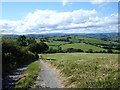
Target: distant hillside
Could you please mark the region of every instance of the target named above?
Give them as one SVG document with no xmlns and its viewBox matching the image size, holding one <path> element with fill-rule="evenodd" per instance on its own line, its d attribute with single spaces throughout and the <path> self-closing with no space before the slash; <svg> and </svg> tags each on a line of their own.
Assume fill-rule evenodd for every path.
<svg viewBox="0 0 120 90">
<path fill-rule="evenodd" d="M 101 38 L 105 37 L 106 38 L 111 38 L 109 37 L 114 38 L 118 37 L 118 33 L 92 33 L 88 34 L 82 33 L 48 33 L 46 34 L 27 34 L 24 36 L 35 37 L 47 37 L 60 36 L 85 36 L 97 38 L 101 39 Z M 21 35 L 13 34 L 4 34 L 0 36 L 5 37 L 17 37 Z"/>
</svg>

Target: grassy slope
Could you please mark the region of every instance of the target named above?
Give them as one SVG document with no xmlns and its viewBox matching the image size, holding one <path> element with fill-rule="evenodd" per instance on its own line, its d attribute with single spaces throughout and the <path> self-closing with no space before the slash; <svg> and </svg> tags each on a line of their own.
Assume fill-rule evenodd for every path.
<svg viewBox="0 0 120 90">
<path fill-rule="evenodd" d="M 77 49 L 81 49 L 85 51 L 90 50 L 88 49 L 93 49 L 93 51 L 101 51 L 105 50 L 105 49 L 95 46 L 83 43 L 76 43 L 72 44 L 68 44 L 60 46 L 63 48 L 61 49 L 73 48 Z"/>
<path fill-rule="evenodd" d="M 63 36 L 65 37 L 59 36 L 54 37 L 50 38 L 50 40 L 56 39 L 54 40 L 62 39 L 66 39 L 68 37 Z"/>
<path fill-rule="evenodd" d="M 76 39 L 82 39 L 84 41 L 95 44 L 110 44 L 110 43 L 109 41 L 104 41 L 99 39 L 86 37 L 78 36 L 77 35 Z M 114 43 L 116 42 L 110 42 L 113 43 Z"/>
<path fill-rule="evenodd" d="M 70 41 L 74 41 L 72 42 L 77 41 L 79 41 L 79 39 L 83 41 L 95 44 L 104 44 L 102 43 L 106 44 L 110 44 L 111 43 L 108 41 L 104 41 L 99 39 L 86 37 L 84 36 L 74 36 L 76 37 L 72 36 L 71 37 Z M 49 39 L 56 39 L 54 40 L 61 39 L 66 39 L 68 37 L 62 37 L 58 36 L 60 37 L 54 37 Z M 116 42 L 110 42 L 112 43 L 117 44 Z"/>
<path fill-rule="evenodd" d="M 66 43 L 58 41 L 54 41 L 52 42 L 46 42 L 46 43 L 48 46 L 53 45 L 61 45 Z"/>
<path fill-rule="evenodd" d="M 87 42 L 95 44 L 94 43 L 98 44 L 105 43 L 107 42 L 99 39 L 91 38 L 90 38 L 82 36 L 75 36 L 77 37 L 72 37 L 71 41 L 79 40 L 77 41 L 81 40 Z"/>
<path fill-rule="evenodd" d="M 36 42 L 39 43 L 40 42 L 40 38 L 35 38 Z"/>
<path fill-rule="evenodd" d="M 36 61 L 32 63 L 28 66 L 27 70 L 26 70 L 21 78 L 16 84 L 15 88 L 28 88 L 34 86 L 34 81 L 35 83 L 36 78 L 38 75 L 40 68 L 40 62 L 38 61 Z"/>
<path fill-rule="evenodd" d="M 66 87 L 86 88 L 91 88 L 89 87 L 96 88 L 109 88 L 118 87 L 118 82 L 117 78 L 119 74 L 118 73 L 118 55 L 112 54 L 97 54 L 77 53 L 61 53 L 57 54 L 43 54 L 42 57 L 46 59 L 53 59 L 47 62 L 49 62 L 56 67 L 61 70 L 61 72 L 64 76 L 65 78 L 64 83 Z"/>
<path fill-rule="evenodd" d="M 65 42 L 55 41 L 51 42 L 44 42 L 50 47 L 48 48 L 58 49 L 59 46 L 65 44 Z"/>
<path fill-rule="evenodd" d="M 60 46 L 64 48 L 62 49 L 72 48 L 81 49 L 87 51 L 89 49 L 93 49 L 93 51 L 102 51 L 106 49 L 104 49 L 96 46 L 85 44 L 81 43 L 83 44 L 75 44 L 69 45 L 71 44 L 65 45 L 63 44 L 68 44 L 64 42 L 54 41 L 53 42 L 49 42 L 49 44 L 47 41 L 47 45 L 51 48 L 52 47 L 54 49 L 58 49 L 58 45 L 60 45 Z M 87 43 L 98 44 L 110 44 L 110 41 L 104 41 L 99 39 L 86 37 L 84 36 L 74 36 L 76 37 L 72 36 L 71 35 L 71 39 L 68 39 L 71 41 L 75 43 L 78 42 L 82 41 L 83 42 L 87 42 L 85 43 L 89 42 Z M 49 38 L 50 40 L 55 39 L 55 40 L 60 39 L 65 39 L 68 37 L 59 37 L 61 36 L 57 37 Z M 116 42 L 112 42 L 111 40 L 111 43 L 116 44 L 118 43 Z M 114 52 L 118 52 L 118 50 L 113 50 Z"/>
<path fill-rule="evenodd" d="M 119 44 L 117 42 L 109 41 L 105 41 L 95 38 L 91 38 L 83 36 L 74 36 L 76 37 L 72 36 L 71 35 L 71 39 L 68 40 L 75 42 L 77 41 L 78 42 L 80 40 L 91 43 L 96 44 L 110 44 L 110 42 L 114 44 Z M 54 40 L 61 39 L 66 39 L 68 37 L 63 36 L 65 37 L 59 37 L 61 36 L 57 37 L 49 38 L 51 39 L 56 39 Z"/>
</svg>

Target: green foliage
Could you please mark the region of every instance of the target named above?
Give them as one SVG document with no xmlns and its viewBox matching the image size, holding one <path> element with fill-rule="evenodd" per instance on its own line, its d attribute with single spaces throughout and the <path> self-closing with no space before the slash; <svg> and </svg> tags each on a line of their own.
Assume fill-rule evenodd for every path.
<svg viewBox="0 0 120 90">
<path fill-rule="evenodd" d="M 118 55 L 116 54 L 106 54 L 84 53 L 58 53 L 54 54 L 42 54 L 42 58 L 43 58 L 48 62 L 49 62 L 53 65 L 58 69 L 60 70 L 64 77 L 64 81 L 65 87 L 74 88 L 118 88 L 119 86 L 120 81 L 118 80 L 118 76 L 120 72 L 118 69 Z M 49 61 L 47 60 L 48 58 L 49 60 Z"/>
<path fill-rule="evenodd" d="M 49 48 L 45 43 L 41 42 L 39 43 L 34 43 L 29 45 L 28 48 L 29 50 L 35 53 L 40 53 L 45 51 Z"/>
<path fill-rule="evenodd" d="M 27 46 L 33 43 L 36 43 L 36 40 L 33 38 L 24 36 L 23 34 L 21 37 L 20 35 L 17 39 L 17 42 L 19 46 Z"/>
<path fill-rule="evenodd" d="M 26 46 L 27 44 L 26 40 L 26 36 L 22 35 L 23 36 L 19 36 L 17 40 L 18 44 L 18 45 L 22 46 Z"/>
<path fill-rule="evenodd" d="M 80 49 L 68 48 L 67 49 L 63 51 L 64 53 L 64 51 L 67 52 L 82 52 L 84 51 Z"/>
<path fill-rule="evenodd" d="M 91 53 L 93 53 L 93 51 L 94 50 L 90 49 L 86 52 Z"/>
<path fill-rule="evenodd" d="M 20 48 L 11 42 L 9 41 L 4 41 L 6 40 L 2 41 L 2 49 L 3 53 L 8 53 L 6 52 L 10 53 L 10 52 L 14 53 L 16 51 L 20 51 L 18 49 Z"/>
<path fill-rule="evenodd" d="M 2 40 L 2 59 L 3 71 L 2 69 L 3 74 L 7 72 L 8 74 L 10 70 L 15 68 L 21 65 L 22 64 L 30 62 L 38 59 L 37 55 L 36 55 L 33 53 L 24 48 L 12 43 L 11 41 L 7 41 L 6 43 L 5 39 L 3 42 Z"/>
<path fill-rule="evenodd" d="M 35 39 L 30 37 L 29 36 L 26 40 L 28 46 L 29 45 L 33 43 L 37 43 Z"/>
<path fill-rule="evenodd" d="M 44 43 L 43 42 L 37 43 L 36 42 L 34 38 L 27 37 L 23 35 L 24 36 L 20 36 L 16 39 L 17 38 L 2 38 L 2 59 L 3 71 L 2 69 L 3 76 L 4 76 L 12 70 L 10 69 L 14 69 L 21 65 L 37 60 L 39 57 L 37 53 L 40 53 L 48 49 L 48 46 Z M 30 45 L 31 46 L 35 44 L 36 45 L 34 49 L 33 47 L 31 51 L 28 49 Z M 34 50 L 36 50 L 35 52 L 33 51 L 32 53 L 32 50 Z"/>
<path fill-rule="evenodd" d="M 92 49 L 94 53 L 95 52 L 99 53 L 97 52 L 102 53 L 104 53 L 102 52 L 108 53 L 107 50 L 108 49 L 110 48 L 113 52 L 111 53 L 119 53 L 119 46 L 118 41 L 116 41 L 112 40 L 112 36 L 109 37 L 109 38 L 105 36 L 102 37 L 98 35 L 98 39 L 97 36 L 93 37 L 89 37 L 89 34 L 88 36 L 86 35 L 87 36 L 83 35 L 78 36 L 76 35 L 77 36 L 73 35 L 65 35 L 63 36 L 57 36 L 49 38 L 47 42 L 46 43 L 50 48 L 52 47 L 54 51 L 57 50 L 58 50 L 58 46 L 61 47 L 63 47 L 62 50 L 62 52 L 67 52 L 67 48 L 71 48 L 78 49 L 78 48 L 83 50 L 84 52 L 88 52 L 89 49 Z M 79 45 L 79 44 L 83 44 L 81 43 L 85 44 L 86 47 Z M 69 44 L 78 44 L 78 45 L 73 46 Z M 63 48 L 65 47 L 66 45 L 66 48 Z"/>
<path fill-rule="evenodd" d="M 107 49 L 108 54 L 109 53 L 113 53 L 114 52 L 110 49 Z"/>
</svg>

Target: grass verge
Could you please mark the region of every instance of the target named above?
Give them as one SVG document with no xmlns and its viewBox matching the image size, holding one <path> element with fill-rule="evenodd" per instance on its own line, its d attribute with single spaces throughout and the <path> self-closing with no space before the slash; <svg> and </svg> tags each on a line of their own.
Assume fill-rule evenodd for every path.
<svg viewBox="0 0 120 90">
<path fill-rule="evenodd" d="M 20 79 L 16 84 L 15 87 L 15 89 L 20 88 L 26 89 L 34 86 L 35 83 L 33 82 L 35 82 L 39 72 L 40 68 L 40 62 L 38 61 L 34 61 L 36 62 L 32 62 L 28 67 L 21 78 Z"/>
</svg>

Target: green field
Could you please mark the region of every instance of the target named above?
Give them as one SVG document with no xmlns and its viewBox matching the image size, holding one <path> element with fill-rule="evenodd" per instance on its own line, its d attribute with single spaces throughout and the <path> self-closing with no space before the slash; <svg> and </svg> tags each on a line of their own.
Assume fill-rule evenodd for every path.
<svg viewBox="0 0 120 90">
<path fill-rule="evenodd" d="M 98 39 L 94 38 L 90 38 L 82 36 L 75 36 L 77 37 L 72 37 L 72 39 L 70 40 L 76 41 L 74 40 L 79 40 L 83 42 L 87 42 L 95 44 L 101 44 L 106 43 L 108 42 Z"/>
<path fill-rule="evenodd" d="M 52 42 L 47 42 L 45 43 L 49 46 L 56 45 L 56 46 L 66 44 L 63 42 L 58 41 L 54 41 Z"/>
<path fill-rule="evenodd" d="M 79 51 L 80 49 L 84 52 L 89 52 L 91 50 L 93 52 L 95 52 L 104 53 L 102 52 L 106 53 L 108 52 L 109 54 L 108 50 L 112 49 L 111 50 L 110 54 L 111 52 L 114 53 L 119 53 L 118 48 L 118 42 L 114 42 L 113 40 L 109 41 L 110 40 L 106 41 L 105 41 L 101 39 L 91 37 L 85 36 L 80 35 L 82 36 L 74 36 L 71 35 L 67 36 L 60 36 L 52 37 L 48 38 L 46 42 L 45 42 L 49 47 L 49 48 L 52 52 L 52 49 L 54 53 L 56 49 L 56 52 L 62 51 L 63 52 L 75 52 L 75 48 L 77 52 L 81 52 Z"/>
<path fill-rule="evenodd" d="M 104 51 L 105 49 L 95 46 L 83 43 L 75 43 L 73 44 L 66 44 L 61 46 L 63 50 L 64 49 L 71 48 L 77 49 L 81 49 L 85 51 L 90 50 L 88 49 L 92 49 L 94 51 Z"/>
<path fill-rule="evenodd" d="M 109 43 L 114 44 L 119 44 L 116 42 L 110 41 L 106 41 L 95 38 L 91 38 L 86 36 L 69 36 L 69 38 L 66 36 L 60 36 L 56 37 L 53 37 L 49 39 L 53 41 L 55 40 L 66 39 L 68 38 L 70 42 L 71 41 L 76 43 L 77 42 L 83 42 L 95 44 L 111 44 Z"/>
<path fill-rule="evenodd" d="M 99 39 L 93 38 L 88 37 L 76 36 L 76 39 L 79 39 L 85 42 L 88 42 L 94 44 L 110 44 L 110 41 L 104 41 Z M 112 42 L 111 40 L 111 43 L 116 44 L 116 42 Z"/>
<path fill-rule="evenodd" d="M 55 41 L 51 41 L 53 42 L 45 42 L 49 47 L 50 48 L 56 49 L 56 51 L 59 47 L 60 46 L 66 44 L 65 42 Z"/>
<path fill-rule="evenodd" d="M 63 82 L 64 82 L 65 87 L 80 88 L 116 88 L 120 86 L 119 84 L 118 86 L 118 76 L 120 72 L 118 69 L 118 55 L 116 54 L 101 54 L 91 53 L 93 54 L 87 53 L 57 53 L 55 54 L 42 54 L 42 58 L 48 62 L 49 62 L 58 69 L 60 70 L 64 78 Z"/>
<path fill-rule="evenodd" d="M 58 37 L 53 37 L 49 39 L 52 40 L 56 40 L 63 39 L 67 39 L 67 37 L 63 36 L 56 36 Z"/>
</svg>

